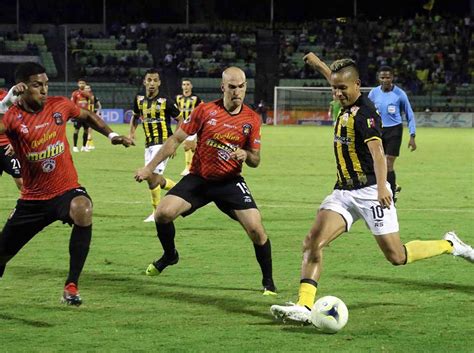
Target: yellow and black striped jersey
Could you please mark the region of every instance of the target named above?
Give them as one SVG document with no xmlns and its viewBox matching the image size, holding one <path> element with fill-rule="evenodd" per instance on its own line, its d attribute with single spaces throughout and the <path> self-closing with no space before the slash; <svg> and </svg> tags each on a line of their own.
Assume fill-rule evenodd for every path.
<svg viewBox="0 0 474 353">
<path fill-rule="evenodd" d="M 179 109 L 180 110 L 183 121 L 188 120 L 189 116 L 196 106 L 197 106 L 202 102 L 200 98 L 199 97 L 195 95 L 187 96 L 181 94 L 176 96 L 176 102 Z"/>
<path fill-rule="evenodd" d="M 336 121 L 334 133 L 334 150 L 337 167 L 337 181 L 334 189 L 342 189 L 349 190 L 356 189 L 376 184 L 376 180 L 373 163 L 373 159 L 366 143 L 374 139 L 381 140 L 382 130 L 382 126 L 381 119 L 372 102 L 366 97 L 361 95 L 355 103 L 350 107 L 341 109 Z"/>
<path fill-rule="evenodd" d="M 87 100 L 88 107 L 87 108 L 88 110 L 93 112 L 97 112 L 98 109 L 97 109 L 99 101 L 99 100 L 95 95 L 91 95 Z"/>
<path fill-rule="evenodd" d="M 170 99 L 159 97 L 149 98 L 143 95 L 137 95 L 134 102 L 133 113 L 135 117 L 140 117 L 142 121 L 142 125 L 144 130 L 146 147 L 162 144 L 172 135 L 171 122 L 171 118 L 179 118 L 180 112 L 175 103 Z"/>
</svg>

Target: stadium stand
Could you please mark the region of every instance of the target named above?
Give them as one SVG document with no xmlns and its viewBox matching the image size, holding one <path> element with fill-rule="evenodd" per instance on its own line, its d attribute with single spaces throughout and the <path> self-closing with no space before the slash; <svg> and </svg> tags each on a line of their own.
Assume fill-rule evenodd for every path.
<svg viewBox="0 0 474 353">
<path fill-rule="evenodd" d="M 129 98 L 139 90 L 144 72 L 152 66 L 162 71 L 162 89 L 168 94 L 178 93 L 180 77 L 192 78 L 195 93 L 207 101 L 220 95 L 219 83 L 222 70 L 229 65 L 236 65 L 245 70 L 248 80 L 248 102 L 253 104 L 263 82 L 269 73 L 262 73 L 266 66 L 258 63 L 257 53 L 265 43 L 259 33 L 258 24 L 251 26 L 231 22 L 209 25 L 198 25 L 187 27 L 167 25 L 150 25 L 145 23 L 124 25 L 111 24 L 107 35 L 98 30 L 99 26 L 84 26 L 84 30 L 78 25 L 71 26 L 68 33 L 69 66 L 64 64 L 60 35 L 56 34 L 56 45 L 50 45 L 55 41 L 39 33 L 26 33 L 18 36 L 13 31 L 0 33 L 0 54 L 32 55 L 38 57 L 52 79 L 61 79 L 66 76 L 72 81 L 83 76 L 97 91 L 105 107 L 119 103 L 129 106 Z M 389 65 L 395 68 L 397 83 L 409 93 L 411 102 L 417 110 L 448 111 L 474 111 L 474 48 L 468 44 L 473 42 L 474 36 L 470 19 L 460 17 L 418 16 L 413 18 L 387 18 L 374 20 L 343 18 L 302 23 L 279 23 L 275 30 L 279 52 L 275 58 L 278 66 L 276 84 L 282 86 L 306 86 L 323 87 L 328 85 L 320 75 L 309 70 L 302 61 L 302 55 L 313 50 L 328 63 L 337 58 L 349 56 L 361 63 L 363 86 L 372 86 L 376 84 L 376 69 L 382 65 Z M 8 77 L 1 71 L 0 76 Z"/>
</svg>

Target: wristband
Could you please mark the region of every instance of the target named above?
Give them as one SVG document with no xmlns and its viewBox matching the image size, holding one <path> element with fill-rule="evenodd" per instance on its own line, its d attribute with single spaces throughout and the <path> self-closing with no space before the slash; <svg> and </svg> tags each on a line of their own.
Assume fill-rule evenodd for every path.
<svg viewBox="0 0 474 353">
<path fill-rule="evenodd" d="M 108 134 L 109 141 L 110 140 L 111 140 L 115 137 L 119 136 L 119 134 L 115 132 L 112 132 Z"/>
<path fill-rule="evenodd" d="M 416 136 L 416 134 L 414 133 L 410 135 L 411 137 L 415 138 Z"/>
</svg>

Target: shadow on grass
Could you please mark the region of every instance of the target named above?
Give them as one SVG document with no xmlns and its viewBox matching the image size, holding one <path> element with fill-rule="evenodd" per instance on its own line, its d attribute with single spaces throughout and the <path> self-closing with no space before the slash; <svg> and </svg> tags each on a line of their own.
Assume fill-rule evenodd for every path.
<svg viewBox="0 0 474 353">
<path fill-rule="evenodd" d="M 129 275 L 89 272 L 85 272 L 82 277 L 83 281 L 86 277 L 90 287 L 94 288 L 94 291 L 99 292 L 104 296 L 110 297 L 123 295 L 141 297 L 148 299 L 162 299 L 175 301 L 180 303 L 184 302 L 204 306 L 214 307 L 226 312 L 244 314 L 268 320 L 270 325 L 274 322 L 269 310 L 270 303 L 260 300 L 262 297 L 261 291 L 250 288 L 200 285 L 186 283 L 168 282 L 161 278 L 151 278 L 144 275 Z M 32 281 L 39 281 L 46 276 L 49 278 L 58 276 L 58 270 L 45 267 L 37 267 L 33 268 L 20 266 L 11 266 L 10 270 L 21 273 L 27 269 Z M 193 289 L 200 290 L 228 291 L 243 292 L 255 292 L 255 300 L 249 300 L 241 298 L 238 293 L 223 296 L 215 294 L 203 293 L 197 293 Z M 268 306 L 267 310 L 261 310 L 262 305 Z"/>
<path fill-rule="evenodd" d="M 470 285 L 450 283 L 444 283 L 432 281 L 413 280 L 402 278 L 384 277 L 380 276 L 366 275 L 342 275 L 341 277 L 347 279 L 360 281 L 367 282 L 382 282 L 390 284 L 395 284 L 400 285 L 406 287 L 411 287 L 415 289 L 419 289 L 446 290 L 453 290 L 470 294 L 474 293 L 474 285 Z"/>
<path fill-rule="evenodd" d="M 54 325 L 48 323 L 43 321 L 32 320 L 15 317 L 5 314 L 0 314 L 0 320 L 16 322 L 17 323 L 23 324 L 34 327 L 42 327 L 47 328 L 54 327 Z"/>
</svg>

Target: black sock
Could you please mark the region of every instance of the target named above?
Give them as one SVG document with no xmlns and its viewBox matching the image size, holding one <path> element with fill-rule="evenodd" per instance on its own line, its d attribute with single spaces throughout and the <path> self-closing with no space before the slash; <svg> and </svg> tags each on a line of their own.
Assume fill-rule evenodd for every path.
<svg viewBox="0 0 474 353">
<path fill-rule="evenodd" d="M 263 286 L 270 286 L 270 285 L 274 286 L 272 276 L 272 263 L 271 244 L 270 239 L 267 239 L 266 243 L 262 245 L 258 245 L 254 243 L 255 254 L 261 269 L 263 278 L 262 283 Z"/>
<path fill-rule="evenodd" d="M 78 137 L 78 133 L 75 132 L 73 135 L 73 141 L 74 147 L 77 147 Z"/>
<path fill-rule="evenodd" d="M 2 278 L 6 267 L 6 265 L 0 265 L 0 278 Z"/>
<path fill-rule="evenodd" d="M 86 147 L 88 135 L 87 132 L 84 132 L 82 138 L 83 146 Z"/>
<path fill-rule="evenodd" d="M 81 273 L 87 257 L 90 245 L 92 233 L 92 225 L 83 227 L 77 225 L 73 225 L 69 246 L 70 260 L 70 265 L 69 274 L 65 284 L 72 283 L 78 284 L 79 277 Z"/>
<path fill-rule="evenodd" d="M 390 184 L 393 195 L 395 198 L 396 182 L 396 176 L 395 171 L 389 171 L 387 174 L 387 180 Z"/>
<path fill-rule="evenodd" d="M 176 249 L 174 241 L 175 235 L 175 228 L 173 222 L 165 223 L 159 223 L 155 222 L 156 227 L 157 231 L 157 235 L 160 241 L 164 251 L 165 256 L 170 258 L 174 258 Z"/>
</svg>

